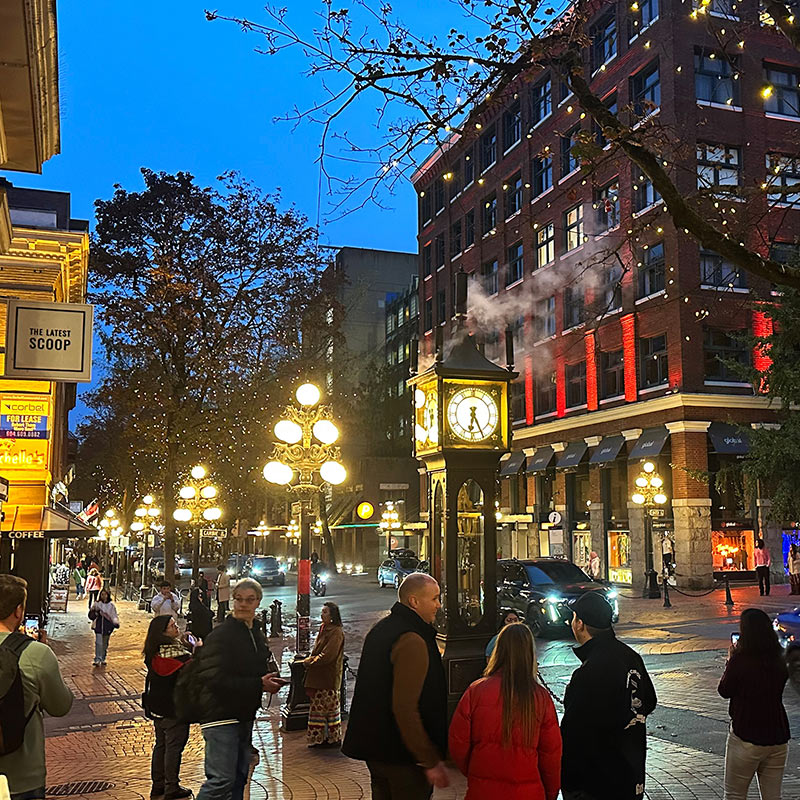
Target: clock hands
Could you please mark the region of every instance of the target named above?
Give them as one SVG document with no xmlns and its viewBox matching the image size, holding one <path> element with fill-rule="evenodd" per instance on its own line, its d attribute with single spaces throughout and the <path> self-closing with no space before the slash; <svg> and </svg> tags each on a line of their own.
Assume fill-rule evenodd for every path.
<svg viewBox="0 0 800 800">
<path fill-rule="evenodd" d="M 476 427 L 478 431 L 482 436 L 484 433 L 483 427 L 480 423 L 477 417 L 477 405 L 472 405 L 469 407 L 470 411 L 470 417 L 468 429 L 471 433 Z"/>
</svg>

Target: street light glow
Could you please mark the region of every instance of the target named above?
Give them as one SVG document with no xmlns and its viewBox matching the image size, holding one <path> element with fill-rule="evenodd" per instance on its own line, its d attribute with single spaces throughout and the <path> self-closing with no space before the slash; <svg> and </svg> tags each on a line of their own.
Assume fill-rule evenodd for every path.
<svg viewBox="0 0 800 800">
<path fill-rule="evenodd" d="M 217 496 L 218 491 L 216 487 L 211 485 L 203 487 L 200 491 L 200 496 L 204 499 L 212 499 Z"/>
<path fill-rule="evenodd" d="M 274 432 L 277 438 L 289 444 L 296 444 L 302 440 L 303 432 L 301 427 L 296 423 L 290 420 L 282 419 L 274 427 Z"/>
<path fill-rule="evenodd" d="M 323 480 L 333 485 L 338 485 L 344 482 L 347 476 L 346 469 L 340 463 L 333 461 L 327 461 L 320 466 L 320 475 Z"/>
<path fill-rule="evenodd" d="M 653 500 L 656 504 L 661 505 L 665 504 L 667 501 L 666 495 L 662 493 L 659 493 L 654 496 Z"/>
<path fill-rule="evenodd" d="M 304 406 L 314 406 L 319 402 L 321 395 L 319 388 L 315 385 L 311 383 L 306 383 L 297 388 L 295 395 L 298 402 Z"/>
<path fill-rule="evenodd" d="M 197 465 L 192 468 L 190 473 L 192 478 L 196 480 L 202 480 L 206 475 L 206 470 L 202 465 Z"/>
<path fill-rule="evenodd" d="M 650 481 L 650 485 L 655 488 L 661 488 L 663 485 L 663 479 L 657 475 L 652 477 Z"/>
<path fill-rule="evenodd" d="M 179 491 L 179 495 L 181 499 L 187 500 L 192 499 L 196 496 L 196 489 L 192 486 L 183 486 Z"/>
<path fill-rule="evenodd" d="M 214 521 L 219 519 L 222 515 L 222 509 L 215 507 L 205 509 L 202 513 L 203 518 L 208 521 Z"/>
<path fill-rule="evenodd" d="M 643 466 L 643 468 L 644 472 L 649 473 L 653 473 L 655 470 L 655 465 L 651 462 L 646 462 Z"/>
<path fill-rule="evenodd" d="M 323 419 L 314 423 L 312 430 L 313 434 L 318 440 L 324 444 L 329 445 L 333 444 L 339 438 L 339 431 L 337 427 L 332 421 Z"/>
<path fill-rule="evenodd" d="M 152 507 L 148 509 L 147 510 L 147 514 L 152 517 L 158 517 L 161 513 L 161 512 L 160 508 L 156 507 Z"/>
<path fill-rule="evenodd" d="M 192 512 L 188 509 L 183 509 L 179 508 L 174 511 L 173 514 L 174 519 L 179 522 L 189 522 L 192 518 Z"/>
<path fill-rule="evenodd" d="M 130 529 L 135 532 L 139 532 L 145 529 L 145 524 L 136 520 L 135 522 L 131 523 Z"/>
<path fill-rule="evenodd" d="M 280 485 L 285 485 L 291 482 L 294 474 L 292 468 L 278 461 L 271 461 L 264 467 L 263 472 L 264 477 L 268 482 Z"/>
<path fill-rule="evenodd" d="M 154 498 L 152 495 L 148 494 L 143 497 L 142 502 L 146 505 L 150 505 L 154 502 Z"/>
<path fill-rule="evenodd" d="M 640 493 L 634 493 L 631 498 L 633 502 L 639 505 L 644 504 L 646 499 L 644 495 Z"/>
<path fill-rule="evenodd" d="M 640 488 L 645 488 L 648 484 L 648 482 L 646 478 L 642 477 L 638 477 L 635 481 L 635 485 Z"/>
<path fill-rule="evenodd" d="M 147 508 L 141 507 L 140 507 L 136 509 L 135 508 L 134 515 L 138 517 L 142 517 L 147 516 L 148 512 Z"/>
</svg>

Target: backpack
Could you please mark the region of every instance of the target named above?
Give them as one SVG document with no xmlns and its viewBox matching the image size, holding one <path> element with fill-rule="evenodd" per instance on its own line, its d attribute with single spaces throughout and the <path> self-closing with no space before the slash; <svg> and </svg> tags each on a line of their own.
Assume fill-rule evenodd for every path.
<svg viewBox="0 0 800 800">
<path fill-rule="evenodd" d="M 19 657 L 33 639 L 23 634 L 15 632 L 8 635 L 0 646 L 0 757 L 12 753 L 22 746 L 27 725 L 36 709 L 36 704 L 26 717 L 24 711 L 24 693 L 21 674 L 19 668 Z"/>
<path fill-rule="evenodd" d="M 185 723 L 200 723 L 201 700 L 200 696 L 201 684 L 197 677 L 199 659 L 195 655 L 180 671 L 175 685 L 173 697 L 176 715 L 179 720 Z"/>
</svg>

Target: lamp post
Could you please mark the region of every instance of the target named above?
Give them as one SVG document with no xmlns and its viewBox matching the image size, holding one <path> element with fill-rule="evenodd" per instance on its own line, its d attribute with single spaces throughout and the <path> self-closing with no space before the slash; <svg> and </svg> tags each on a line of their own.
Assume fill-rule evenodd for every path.
<svg viewBox="0 0 800 800">
<path fill-rule="evenodd" d="M 196 522 L 195 530 L 192 577 L 196 584 L 199 578 L 200 542 L 201 536 L 200 521 L 215 522 L 221 518 L 223 512 L 215 503 L 218 496 L 218 489 L 207 478 L 207 472 L 204 466 L 198 465 L 191 468 L 190 477 L 179 490 L 179 506 L 173 513 L 174 519 L 180 523 Z"/>
<path fill-rule="evenodd" d="M 105 555 L 103 572 L 106 580 L 109 580 L 110 568 L 110 537 L 114 536 L 119 537 L 123 532 L 121 525 L 115 509 L 110 508 L 105 511 L 103 518 L 100 521 L 100 529 L 99 537 L 105 544 Z"/>
<path fill-rule="evenodd" d="M 144 543 L 140 590 L 141 600 L 149 584 L 147 569 L 149 558 L 149 536 L 162 532 L 164 527 L 161 523 L 161 508 L 156 503 L 155 497 L 150 493 L 143 497 L 141 502 L 134 511 L 135 520 L 130 527 L 132 531 L 143 537 Z"/>
<path fill-rule="evenodd" d="M 664 481 L 656 471 L 655 465 L 649 461 L 644 463 L 641 474 L 634 480 L 635 490 L 630 499 L 636 504 L 644 507 L 645 535 L 645 554 L 646 580 L 642 596 L 652 599 L 661 597 L 653 562 L 653 549 L 652 518 L 663 514 L 662 508 L 667 502 L 667 497 L 663 490 Z"/>
<path fill-rule="evenodd" d="M 295 392 L 296 405 L 292 403 L 285 407 L 283 416 L 274 426 L 275 436 L 280 440 L 274 444 L 272 459 L 264 468 L 263 475 L 268 482 L 285 487 L 300 500 L 299 528 L 300 532 L 300 548 L 298 565 L 296 613 L 297 622 L 295 663 L 308 653 L 310 645 L 310 574 L 311 502 L 326 485 L 339 485 L 347 478 L 346 470 L 340 462 L 340 450 L 335 444 L 339 437 L 339 431 L 332 419 L 331 408 L 320 404 L 321 392 L 313 383 L 304 383 Z M 302 684 L 302 668 L 292 666 L 292 686 L 287 703 L 282 710 L 284 729 L 291 730 L 305 727 L 307 711 L 305 694 Z"/>
<path fill-rule="evenodd" d="M 288 525 L 285 536 L 289 544 L 299 548 L 301 535 L 300 527 L 296 521 L 293 518 Z M 297 558 L 296 554 L 291 557 L 289 557 L 287 552 L 287 560 L 291 568 L 291 561 L 296 564 Z"/>
<path fill-rule="evenodd" d="M 393 532 L 396 532 L 402 528 L 402 524 L 400 521 L 398 512 L 393 501 L 387 501 L 381 516 L 381 521 L 379 524 L 379 529 L 386 533 L 387 551 L 387 558 L 391 550 L 391 537 Z"/>
</svg>

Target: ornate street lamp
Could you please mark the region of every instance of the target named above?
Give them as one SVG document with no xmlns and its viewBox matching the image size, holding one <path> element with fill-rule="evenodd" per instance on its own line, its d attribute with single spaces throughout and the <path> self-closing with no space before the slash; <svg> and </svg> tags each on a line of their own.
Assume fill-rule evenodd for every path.
<svg viewBox="0 0 800 800">
<path fill-rule="evenodd" d="M 130 526 L 131 531 L 142 537 L 144 545 L 143 552 L 143 561 L 141 575 L 140 598 L 140 607 L 144 607 L 144 595 L 150 583 L 147 573 L 147 566 L 149 559 L 150 537 L 163 532 L 164 526 L 161 517 L 162 511 L 153 494 L 146 494 L 134 511 L 134 520 Z"/>
<path fill-rule="evenodd" d="M 402 524 L 400 520 L 398 512 L 393 501 L 387 501 L 381 516 L 381 521 L 378 528 L 386 534 L 387 550 L 387 557 L 391 550 L 391 539 L 392 533 L 402 529 Z"/>
<path fill-rule="evenodd" d="M 203 466 L 197 465 L 190 470 L 190 477 L 179 490 L 179 506 L 173 513 L 173 518 L 179 523 L 198 523 L 194 525 L 193 569 L 192 576 L 195 583 L 199 578 L 200 543 L 201 531 L 199 524 L 203 521 L 211 523 L 218 521 L 222 515 L 222 510 L 215 504 L 218 497 L 218 490 L 207 477 L 207 471 Z"/>
<path fill-rule="evenodd" d="M 660 591 L 658 586 L 657 577 L 653 562 L 653 542 L 652 521 L 653 517 L 663 515 L 663 507 L 667 502 L 668 498 L 664 492 L 664 481 L 657 472 L 654 464 L 648 461 L 644 463 L 641 474 L 634 481 L 635 490 L 631 497 L 632 502 L 644 507 L 646 580 L 642 596 L 653 599 L 660 597 Z"/>
<path fill-rule="evenodd" d="M 274 444 L 272 459 L 263 469 L 264 478 L 271 483 L 282 486 L 298 497 L 300 504 L 299 526 L 300 532 L 296 613 L 297 617 L 296 660 L 303 658 L 310 648 L 310 550 L 312 515 L 312 501 L 327 484 L 338 485 L 344 482 L 347 476 L 346 468 L 340 463 L 340 449 L 335 444 L 339 437 L 339 430 L 333 421 L 330 407 L 320 404 L 321 392 L 313 383 L 305 383 L 297 388 L 295 395 L 298 405 L 290 404 L 285 407 L 283 416 L 274 426 L 275 436 L 280 440 Z M 305 695 L 301 685 L 296 688 L 294 678 L 301 670 L 292 669 L 293 685 L 287 705 L 281 710 L 286 731 L 304 726 L 307 709 L 302 708 Z"/>
</svg>

